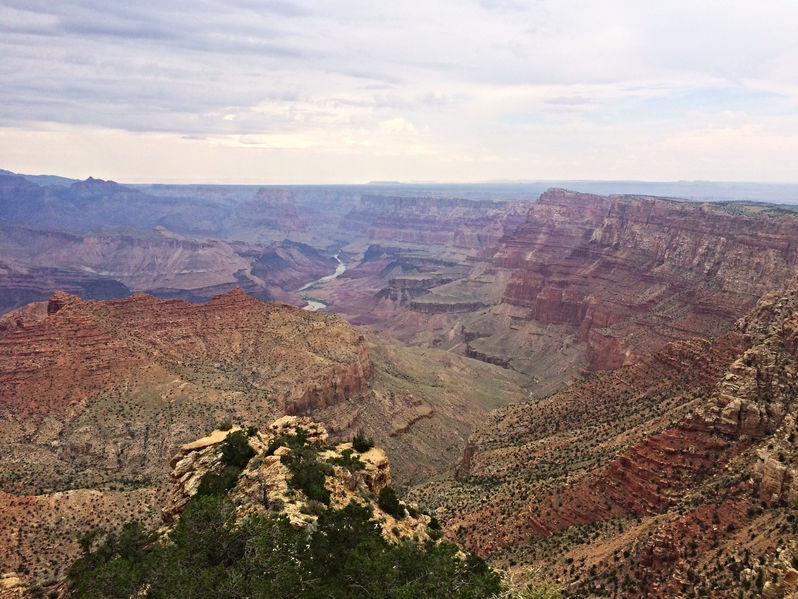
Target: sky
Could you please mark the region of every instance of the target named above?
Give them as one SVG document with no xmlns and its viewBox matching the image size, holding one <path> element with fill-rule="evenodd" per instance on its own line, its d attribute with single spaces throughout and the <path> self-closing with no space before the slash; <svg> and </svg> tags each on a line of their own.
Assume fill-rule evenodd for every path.
<svg viewBox="0 0 798 599">
<path fill-rule="evenodd" d="M 555 179 L 639 180 L 798 181 L 798 3 L 793 0 L 629 0 L 491 0 L 423 1 L 149 0 L 4 0 L 0 6 L 0 167 L 21 173 L 104 178 L 125 182 L 312 183 L 362 183 L 374 180 L 455 182 Z"/>
</svg>

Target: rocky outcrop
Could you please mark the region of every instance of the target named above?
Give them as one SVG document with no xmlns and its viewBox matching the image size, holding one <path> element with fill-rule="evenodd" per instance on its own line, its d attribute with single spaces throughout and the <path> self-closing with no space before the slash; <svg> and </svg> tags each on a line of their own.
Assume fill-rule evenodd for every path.
<svg viewBox="0 0 798 599">
<path fill-rule="evenodd" d="M 759 497 L 770 504 L 775 505 L 792 503 L 798 500 L 798 468 L 795 464 L 794 455 L 790 455 L 790 463 L 786 463 L 785 453 L 775 455 L 765 449 L 760 449 L 757 453 L 758 460 L 755 464 L 753 471 Z"/>
<path fill-rule="evenodd" d="M 314 410 L 333 405 L 364 392 L 373 373 L 367 349 L 361 336 L 357 349 L 358 354 L 356 359 L 350 362 L 341 364 L 334 364 L 318 372 L 316 379 L 313 384 L 307 387 L 301 398 L 286 406 L 286 411 L 290 414 L 299 414 L 308 413 Z"/>
<path fill-rule="evenodd" d="M 764 581 L 761 594 L 762 599 L 798 599 L 798 546 L 798 542 L 792 541 L 787 545 L 780 548 L 767 564 L 763 564 L 744 573 L 749 581 L 760 579 Z"/>
<path fill-rule="evenodd" d="M 446 302 L 431 300 L 421 300 L 411 301 L 408 308 L 413 311 L 425 314 L 456 313 L 473 312 L 487 307 L 487 304 L 480 302 L 464 302 L 450 301 Z"/>
<path fill-rule="evenodd" d="M 3 573 L 0 577 L 0 599 L 27 599 L 32 597 L 29 591 L 29 585 L 22 579 L 13 573 Z"/>
<path fill-rule="evenodd" d="M 796 361 L 796 331 L 798 327 L 798 292 L 788 291 L 765 294 L 751 313 L 739 322 L 739 327 L 753 345 L 734 362 L 718 385 L 712 401 L 700 408 L 687 426 L 692 429 L 723 434 L 736 437 L 743 436 L 758 438 L 772 434 L 781 426 L 788 413 L 793 409 L 798 388 L 798 365 Z"/>
<path fill-rule="evenodd" d="M 390 466 L 384 451 L 375 447 L 363 452 L 354 451 L 351 443 L 327 444 L 328 436 L 325 426 L 308 418 L 288 416 L 277 420 L 265 430 L 251 435 L 248 439 L 254 454 L 229 493 L 235 504 L 239 517 L 253 513 L 281 513 L 286 515 L 294 526 L 304 527 L 315 522 L 320 506 L 313 507 L 303 491 L 289 484 L 293 475 L 281 458 L 296 450 L 285 439 L 295 438 L 300 429 L 320 462 L 330 464 L 331 474 L 325 477 L 324 487 L 330 492 L 330 507 L 340 509 L 353 502 L 372 508 L 385 536 L 394 539 L 398 537 L 426 539 L 429 516 L 418 514 L 398 519 L 378 508 L 376 498 L 380 491 L 391 484 Z M 215 431 L 209 436 L 183 446 L 171 460 L 173 485 L 162 513 L 165 522 L 170 523 L 177 519 L 187 503 L 196 493 L 202 479 L 209 472 L 220 472 L 222 468 L 221 446 L 228 434 L 238 429 L 227 431 Z"/>
</svg>

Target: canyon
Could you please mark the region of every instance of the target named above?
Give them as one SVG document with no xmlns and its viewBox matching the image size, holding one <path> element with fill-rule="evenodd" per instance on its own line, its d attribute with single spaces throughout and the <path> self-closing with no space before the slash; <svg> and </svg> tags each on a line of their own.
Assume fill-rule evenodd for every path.
<svg viewBox="0 0 798 599">
<path fill-rule="evenodd" d="M 338 187 L 128 186 L 92 179 L 81 182 L 33 180 L 0 172 L 0 399 L 3 409 L 0 437 L 8 450 L 0 462 L 1 558 L 9 569 L 34 582 L 57 579 L 78 551 L 76 534 L 91 528 L 119 526 L 125 512 L 153 524 L 169 496 L 169 456 L 224 421 L 265 429 L 277 418 L 310 416 L 326 425 L 331 441 L 344 442 L 363 430 L 388 452 L 394 486 L 438 518 L 447 536 L 523 580 L 532 567 L 564 585 L 566 596 L 689 596 L 696 588 L 715 598 L 738 586 L 751 596 L 793 592 L 796 491 L 795 410 L 798 261 L 798 219 L 794 207 L 746 202 L 699 202 L 634 195 L 600 195 L 554 188 L 532 195 L 528 187 L 342 186 Z"/>
<path fill-rule="evenodd" d="M 2 513 L 0 530 L 7 541 L 0 548 L 3 563 L 39 582 L 59 575 L 78 551 L 77 534 L 92 527 L 113 525 L 125 510 L 151 523 L 169 491 L 168 458 L 182 445 L 227 419 L 263 428 L 283 414 L 312 415 L 327 423 L 333 439 L 346 441 L 363 428 L 391 453 L 395 484 L 402 487 L 439 473 L 456 460 L 470 431 L 492 408 L 524 398 L 520 377 L 499 368 L 431 349 L 397 347 L 371 340 L 331 313 L 306 311 L 286 304 L 262 302 L 237 289 L 200 304 L 160 299 L 140 293 L 121 299 L 96 302 L 58 291 L 47 301 L 13 311 L 0 318 L 0 401 L 4 415 L 0 428 L 4 454 L 0 462 Z"/>
<path fill-rule="evenodd" d="M 455 477 L 430 482 L 414 489 L 410 497 L 421 499 L 447 526 L 447 532 L 470 548 L 512 570 L 517 564 L 548 569 L 577 596 L 691 596 L 697 583 L 718 598 L 742 587 L 756 596 L 763 592 L 764 576 L 779 551 L 792 555 L 790 541 L 796 533 L 794 506 L 798 505 L 798 487 L 795 483 L 796 376 L 795 323 L 798 318 L 798 296 L 791 290 L 766 294 L 731 332 L 713 339 L 699 338 L 674 342 L 636 364 L 601 373 L 566 387 L 544 400 L 515 404 L 497 411 L 472 434 Z M 795 575 L 776 580 L 778 589 L 794 589 Z"/>
</svg>

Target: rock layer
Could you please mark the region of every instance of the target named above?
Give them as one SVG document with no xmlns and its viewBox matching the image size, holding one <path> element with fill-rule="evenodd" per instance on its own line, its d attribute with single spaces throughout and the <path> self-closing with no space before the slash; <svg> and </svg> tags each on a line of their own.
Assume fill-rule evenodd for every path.
<svg viewBox="0 0 798 599">
<path fill-rule="evenodd" d="M 747 312 L 764 292 L 796 281 L 798 219 L 788 213 L 776 214 L 745 206 L 700 204 L 661 199 L 618 196 L 605 197 L 553 189 L 543 194 L 515 233 L 504 238 L 492 261 L 498 267 L 512 270 L 502 301 L 528 309 L 529 317 L 545 324 L 566 324 L 578 328 L 580 338 L 588 342 L 587 365 L 592 369 L 612 368 L 632 362 L 671 341 L 698 335 L 713 335 Z"/>
<path fill-rule="evenodd" d="M 118 385 L 144 369 L 158 366 L 182 374 L 210 363 L 220 371 L 235 369 L 234 381 L 241 385 L 268 389 L 283 410 L 301 411 L 334 403 L 365 390 L 371 369 L 363 337 L 331 315 L 312 315 L 286 305 L 264 303 L 236 290 L 203 304 L 191 304 L 177 300 L 161 300 L 142 294 L 107 302 L 84 301 L 77 297 L 60 292 L 51 297 L 48 309 L 49 317 L 24 330 L 8 331 L 0 340 L 0 386 L 5 407 L 41 412 L 87 400 L 96 390 Z"/>
<path fill-rule="evenodd" d="M 508 407 L 497 412 L 471 435 L 457 473 L 459 481 L 432 481 L 411 494 L 437 507 L 450 533 L 471 548 L 502 563 L 544 566 L 574 586 L 573 592 L 593 596 L 609 585 L 624 596 L 688 596 L 698 582 L 721 589 L 738 588 L 745 567 L 752 571 L 749 582 L 756 582 L 755 555 L 765 564 L 772 546 L 780 547 L 798 531 L 790 508 L 796 500 L 796 411 L 798 407 L 798 344 L 798 293 L 790 290 L 766 294 L 732 332 L 716 338 L 673 342 L 634 365 L 598 373 L 543 400 Z M 725 560 L 730 568 L 720 571 L 715 566 Z"/>
<path fill-rule="evenodd" d="M 354 232 L 366 231 L 369 240 L 375 241 L 442 246 L 450 245 L 456 247 L 472 249 L 481 249 L 494 246 L 501 237 L 510 233 L 522 222 L 526 207 L 526 202 L 505 202 L 432 197 L 398 197 L 367 195 L 362 197 L 359 205 L 352 209 L 342 222 L 342 229 Z"/>
</svg>

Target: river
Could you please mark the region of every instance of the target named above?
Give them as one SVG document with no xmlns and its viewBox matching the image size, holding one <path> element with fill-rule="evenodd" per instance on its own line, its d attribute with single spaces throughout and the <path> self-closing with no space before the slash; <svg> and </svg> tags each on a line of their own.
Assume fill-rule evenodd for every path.
<svg viewBox="0 0 798 599">
<path fill-rule="evenodd" d="M 326 307 L 327 304 L 318 300 L 311 298 L 308 294 L 304 293 L 317 285 L 322 284 L 335 279 L 345 272 L 347 266 L 340 260 L 339 253 L 334 256 L 338 264 L 333 273 L 324 276 L 317 280 L 308 283 L 299 288 L 295 291 L 309 304 L 303 308 L 304 310 L 315 311 Z"/>
</svg>

